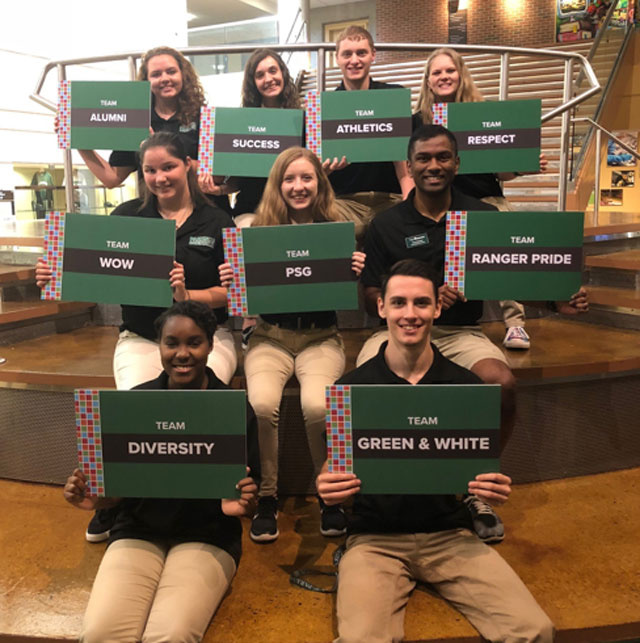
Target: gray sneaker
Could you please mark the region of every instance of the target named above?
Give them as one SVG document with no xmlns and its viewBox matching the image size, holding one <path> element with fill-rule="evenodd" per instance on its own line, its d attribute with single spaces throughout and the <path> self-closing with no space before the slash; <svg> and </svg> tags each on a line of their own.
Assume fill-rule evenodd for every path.
<svg viewBox="0 0 640 643">
<path fill-rule="evenodd" d="M 491 506 L 483 501 L 475 495 L 469 495 L 464 499 L 464 503 L 467 507 L 471 516 L 474 530 L 479 538 L 484 542 L 488 544 L 494 544 L 502 542 L 504 538 L 504 526 L 500 518 L 494 511 Z"/>
</svg>

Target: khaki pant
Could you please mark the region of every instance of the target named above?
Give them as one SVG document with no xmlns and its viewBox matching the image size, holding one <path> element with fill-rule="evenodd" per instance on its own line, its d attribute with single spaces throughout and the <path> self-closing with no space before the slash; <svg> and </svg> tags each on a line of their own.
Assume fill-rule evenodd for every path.
<svg viewBox="0 0 640 643">
<path fill-rule="evenodd" d="M 161 546 L 144 540 L 123 539 L 116 541 L 107 548 L 96 576 L 84 618 L 81 641 L 88 643 L 113 643 L 141 641 L 149 643 L 175 641 L 194 643 L 201 641 L 212 617 L 227 590 L 236 571 L 235 561 L 226 551 L 212 545 L 195 542 L 184 543 L 171 547 Z"/>
<path fill-rule="evenodd" d="M 347 549 L 340 562 L 337 602 L 338 643 L 386 643 L 402 641 L 404 634 L 404 611 L 417 580 L 428 583 L 467 618 L 483 637 L 490 641 L 503 641 L 513 643 L 547 643 L 553 640 L 554 626 L 519 577 L 496 551 L 479 540 L 476 535 L 464 528 L 430 534 L 365 534 L 351 536 L 347 541 Z"/>
</svg>

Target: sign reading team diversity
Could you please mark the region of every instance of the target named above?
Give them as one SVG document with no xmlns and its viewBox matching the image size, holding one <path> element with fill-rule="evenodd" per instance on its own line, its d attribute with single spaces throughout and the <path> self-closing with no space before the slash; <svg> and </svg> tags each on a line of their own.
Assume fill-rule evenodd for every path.
<svg viewBox="0 0 640 643">
<path fill-rule="evenodd" d="M 222 108 L 202 107 L 201 112 L 199 150 L 200 170 L 211 174 L 240 176 L 267 177 L 277 155 L 289 147 L 303 145 L 303 110 L 256 108 Z"/>
<path fill-rule="evenodd" d="M 471 299 L 494 299 L 567 300 L 581 287 L 583 260 L 583 212 L 469 212 L 448 212 L 447 219 L 445 254 L 445 283 Z"/>
<path fill-rule="evenodd" d="M 228 292 L 229 315 L 237 315 L 357 309 L 358 304 L 356 276 L 351 267 L 354 244 L 354 224 L 349 222 L 223 229 L 225 259 L 234 268 L 234 278 Z"/>
<path fill-rule="evenodd" d="M 456 137 L 460 161 L 459 174 L 497 172 L 537 172 L 539 168 L 541 116 L 541 100 L 494 101 L 466 103 L 438 103 L 433 105 L 433 122 L 447 127 Z"/>
<path fill-rule="evenodd" d="M 107 81 L 101 82 L 79 81 L 61 81 L 59 88 L 58 118 L 59 116 L 58 143 L 60 148 L 89 149 L 99 149 L 138 150 L 141 142 L 149 136 L 150 118 L 150 84 L 146 81 Z"/>
<path fill-rule="evenodd" d="M 102 391 L 82 389 L 75 391 L 75 404 L 79 467 L 88 478 L 89 495 L 102 497 L 237 498 L 236 483 L 246 476 L 246 399 L 245 391 L 215 390 L 180 391 L 166 390 Z"/>
<path fill-rule="evenodd" d="M 398 161 L 406 158 L 408 140 L 411 135 L 411 95 L 409 89 L 392 89 L 381 91 L 338 91 L 322 92 L 312 91 L 307 94 L 306 127 L 307 147 L 321 159 L 346 157 L 349 162 Z"/>
<path fill-rule="evenodd" d="M 47 300 L 81 301 L 165 307 L 171 306 L 172 298 L 169 277 L 175 252 L 175 223 L 171 220 L 49 212 L 45 222 L 45 258 L 52 271 L 52 280 L 42 289 L 41 298 Z"/>
<path fill-rule="evenodd" d="M 353 473 L 362 481 L 361 492 L 367 494 L 442 494 L 466 492 L 468 482 L 480 473 L 499 472 L 500 387 L 496 385 L 434 385 L 424 386 L 334 385 L 326 388 L 328 460 L 329 471 L 333 473 Z"/>
</svg>

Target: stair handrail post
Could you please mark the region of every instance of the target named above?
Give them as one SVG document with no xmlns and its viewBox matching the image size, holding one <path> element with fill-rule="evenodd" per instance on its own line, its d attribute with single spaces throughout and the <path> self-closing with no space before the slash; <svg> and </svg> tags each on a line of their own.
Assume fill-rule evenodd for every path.
<svg viewBox="0 0 640 643">
<path fill-rule="evenodd" d="M 560 149 L 558 202 L 557 207 L 558 211 L 563 211 L 566 205 L 568 178 L 568 166 L 569 132 L 570 114 L 568 109 L 562 112 L 561 129 L 561 144 Z M 573 60 L 570 58 L 565 59 L 564 74 L 563 103 L 569 103 L 572 91 L 572 82 Z"/>
</svg>

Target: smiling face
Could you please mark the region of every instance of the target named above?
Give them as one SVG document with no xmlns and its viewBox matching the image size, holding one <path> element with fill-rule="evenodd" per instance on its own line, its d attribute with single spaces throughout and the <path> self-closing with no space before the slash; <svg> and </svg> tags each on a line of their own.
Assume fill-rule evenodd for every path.
<svg viewBox="0 0 640 643">
<path fill-rule="evenodd" d="M 311 162 L 304 158 L 298 158 L 289 164 L 284 173 L 280 187 L 282 197 L 286 204 L 290 218 L 298 220 L 305 215 L 311 215 L 312 207 L 318 193 L 318 180 L 315 169 Z"/>
<path fill-rule="evenodd" d="M 426 140 L 419 140 L 415 141 L 408 164 L 409 172 L 413 179 L 417 190 L 430 195 L 437 195 L 450 188 L 459 167 L 459 159 L 456 154 L 453 144 L 446 135 L 442 134 Z"/>
<path fill-rule="evenodd" d="M 164 324 L 160 339 L 160 355 L 162 365 L 169 378 L 168 388 L 173 389 L 202 389 L 207 387 L 206 365 L 208 356 L 212 349 L 212 345 L 203 330 L 189 317 L 181 315 L 175 315 L 168 318 Z"/>
<path fill-rule="evenodd" d="M 257 89 L 262 97 L 262 101 L 265 106 L 277 106 L 284 87 L 284 83 L 282 71 L 276 60 L 270 56 L 266 56 L 257 66 L 254 75 L 254 81 Z"/>
<path fill-rule="evenodd" d="M 182 198 L 189 190 L 187 178 L 191 162 L 188 156 L 186 162 L 170 154 L 166 147 L 159 146 L 146 149 L 141 163 L 145 182 L 150 192 L 156 196 L 160 202 Z"/>
<path fill-rule="evenodd" d="M 336 55 L 337 62 L 342 72 L 346 84 L 351 83 L 359 84 L 363 82 L 368 78 L 371 65 L 375 58 L 375 50 L 373 50 L 366 38 L 356 39 L 346 38 L 339 43 Z"/>
<path fill-rule="evenodd" d="M 452 59 L 447 54 L 440 54 L 432 60 L 429 68 L 427 80 L 429 86 L 435 97 L 436 102 L 449 102 L 455 100 L 455 96 L 460 84 L 460 75 Z"/>
<path fill-rule="evenodd" d="M 156 99 L 167 100 L 175 99 L 181 93 L 183 86 L 183 79 L 181 70 L 177 61 L 174 57 L 168 54 L 160 54 L 150 58 L 147 62 L 147 78 L 150 83 L 150 88 L 152 93 Z"/>
</svg>

